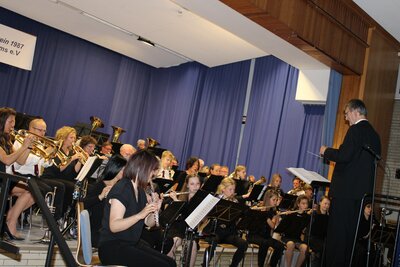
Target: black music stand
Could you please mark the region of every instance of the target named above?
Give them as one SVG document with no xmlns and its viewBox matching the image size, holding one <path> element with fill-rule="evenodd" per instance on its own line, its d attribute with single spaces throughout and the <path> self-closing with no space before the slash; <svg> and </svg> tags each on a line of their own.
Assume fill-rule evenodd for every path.
<svg viewBox="0 0 400 267">
<path fill-rule="evenodd" d="M 202 190 L 209 192 L 214 193 L 216 192 L 219 184 L 220 184 L 224 177 L 223 176 L 211 175 L 204 183 L 202 187 Z"/>
<path fill-rule="evenodd" d="M 262 199 L 266 191 L 265 189 L 263 192 L 264 186 L 262 185 L 253 185 L 253 187 L 249 196 L 246 200 L 249 201 L 258 201 Z"/>
<path fill-rule="evenodd" d="M 268 215 L 267 211 L 263 211 L 248 209 L 240 219 L 237 225 L 237 229 L 252 232 L 259 232 L 264 230 Z"/>
<path fill-rule="evenodd" d="M 174 181 L 172 180 L 161 178 L 156 178 L 151 181 L 156 184 L 157 184 L 159 189 L 160 193 L 165 193 L 174 185 Z"/>
<path fill-rule="evenodd" d="M 296 201 L 297 197 L 296 195 L 293 195 L 285 193 L 282 195 L 282 199 L 278 207 L 279 210 L 287 210 L 291 209 L 294 205 L 295 201 Z"/>
<path fill-rule="evenodd" d="M 186 202 L 182 201 L 175 201 L 168 205 L 168 206 L 160 215 L 159 219 L 160 221 L 160 225 L 164 227 L 163 237 L 162 241 L 161 252 L 162 254 L 164 251 L 164 247 L 167 236 L 167 234 L 172 224 L 178 219 L 182 212 L 182 210 L 186 204 Z"/>
<path fill-rule="evenodd" d="M 241 196 L 247 194 L 250 186 L 250 182 L 246 180 L 239 180 L 235 179 L 236 184 L 235 188 L 235 192 L 237 196 Z"/>
</svg>

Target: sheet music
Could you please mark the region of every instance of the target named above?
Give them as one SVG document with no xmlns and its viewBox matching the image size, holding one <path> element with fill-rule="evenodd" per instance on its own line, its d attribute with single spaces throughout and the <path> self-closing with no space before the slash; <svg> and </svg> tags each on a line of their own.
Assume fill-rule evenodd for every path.
<svg viewBox="0 0 400 267">
<path fill-rule="evenodd" d="M 220 200 L 220 198 L 215 197 L 210 194 L 207 195 L 207 196 L 185 220 L 185 221 L 189 226 L 190 228 L 194 229 L 201 221 L 214 207 Z"/>
<path fill-rule="evenodd" d="M 86 162 L 81 169 L 78 175 L 75 179 L 76 180 L 81 181 L 85 178 L 92 166 L 94 162 L 97 158 L 97 156 L 92 156 L 88 158 Z"/>
<path fill-rule="evenodd" d="M 320 182 L 326 183 L 330 183 L 330 181 L 324 177 L 317 173 L 313 171 L 309 171 L 304 169 L 305 168 L 295 168 L 291 167 L 286 169 L 293 174 L 298 177 L 305 182 L 305 183 L 310 184 L 315 181 Z"/>
</svg>

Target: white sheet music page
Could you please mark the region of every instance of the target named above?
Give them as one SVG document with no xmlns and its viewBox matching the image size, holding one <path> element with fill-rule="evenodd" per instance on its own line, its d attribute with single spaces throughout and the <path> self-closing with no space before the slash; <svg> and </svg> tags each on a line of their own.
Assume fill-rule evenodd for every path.
<svg viewBox="0 0 400 267">
<path fill-rule="evenodd" d="M 298 177 L 305 182 L 305 183 L 310 184 L 314 181 L 329 183 L 330 183 L 330 181 L 324 177 L 317 173 L 313 171 L 309 171 L 304 169 L 305 168 L 295 168 L 291 167 L 286 169 L 294 175 Z"/>
<path fill-rule="evenodd" d="M 190 228 L 194 229 L 213 208 L 218 202 L 219 202 L 220 198 L 215 197 L 210 194 L 207 195 L 207 196 L 185 220 L 185 221 L 189 226 Z"/>
<path fill-rule="evenodd" d="M 78 175 L 75 179 L 75 180 L 82 181 L 84 179 L 91 168 L 94 162 L 97 158 L 97 156 L 92 156 L 88 158 L 88 159 L 84 165 L 81 169 Z"/>
</svg>

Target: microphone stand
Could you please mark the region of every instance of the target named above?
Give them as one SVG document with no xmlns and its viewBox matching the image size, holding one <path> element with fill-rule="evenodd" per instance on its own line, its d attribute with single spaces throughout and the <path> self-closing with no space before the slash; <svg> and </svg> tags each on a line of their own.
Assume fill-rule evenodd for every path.
<svg viewBox="0 0 400 267">
<path fill-rule="evenodd" d="M 368 240 L 367 258 L 367 262 L 366 266 L 369 266 L 370 255 L 371 251 L 371 240 L 372 236 L 373 218 L 374 212 L 375 196 L 375 192 L 377 173 L 378 161 L 380 158 L 380 156 L 375 153 L 374 154 L 374 174 L 373 187 L 371 203 L 370 225 L 370 228 Z M 356 234 L 356 239 L 357 237 L 357 232 Z"/>
</svg>

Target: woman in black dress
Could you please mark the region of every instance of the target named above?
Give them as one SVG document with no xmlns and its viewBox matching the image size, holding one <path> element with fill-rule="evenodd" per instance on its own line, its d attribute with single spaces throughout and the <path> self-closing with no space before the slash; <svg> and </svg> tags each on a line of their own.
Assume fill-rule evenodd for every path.
<svg viewBox="0 0 400 267">
<path fill-rule="evenodd" d="M 155 218 L 154 213 L 158 211 L 161 203 L 149 203 L 146 194 L 145 190 L 152 178 L 157 174 L 159 167 L 159 161 L 155 155 L 146 150 L 140 150 L 133 154 L 130 158 L 124 170 L 122 179 L 115 185 L 111 189 L 107 196 L 102 223 L 102 228 L 100 232 L 99 255 L 102 264 L 109 265 L 142 266 L 177 266 L 174 260 L 147 246 L 140 242 L 140 238 L 144 224 L 151 227 L 155 225 Z"/>
</svg>

